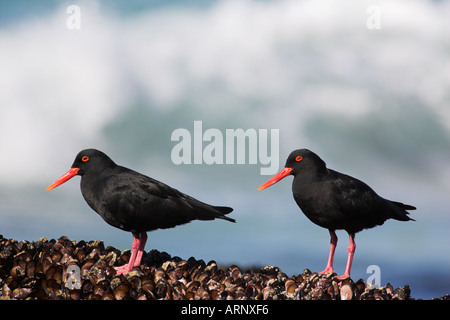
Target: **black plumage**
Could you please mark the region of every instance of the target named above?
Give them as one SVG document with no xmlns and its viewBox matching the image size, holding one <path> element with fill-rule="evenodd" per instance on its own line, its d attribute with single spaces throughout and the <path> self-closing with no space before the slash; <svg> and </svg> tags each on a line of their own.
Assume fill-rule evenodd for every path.
<svg viewBox="0 0 450 320">
<path fill-rule="evenodd" d="M 51 190 L 76 175 L 81 175 L 81 191 L 84 198 L 91 208 L 96 212 L 109 224 L 122 230 L 132 232 L 134 237 L 133 245 L 139 248 L 145 246 L 146 232 L 158 229 L 170 228 L 187 223 L 193 220 L 207 220 L 222 219 L 232 222 L 236 220 L 225 216 L 234 209 L 227 207 L 209 205 L 179 191 L 159 181 L 132 170 L 116 164 L 104 153 L 95 149 L 85 149 L 78 154 L 70 170 L 46 190 Z M 131 267 L 119 271 L 128 272 Z M 140 261 L 133 266 L 139 265 Z M 142 256 L 142 252 L 138 253 Z"/>
<path fill-rule="evenodd" d="M 349 257 L 346 270 L 343 277 L 349 277 L 351 264 L 355 248 L 354 239 L 355 233 L 367 228 L 371 228 L 383 224 L 388 218 L 403 221 L 414 220 L 409 217 L 407 210 L 413 210 L 417 208 L 395 201 L 391 201 L 381 197 L 375 191 L 362 181 L 352 177 L 327 168 L 325 162 L 315 153 L 306 149 L 294 150 L 289 156 L 284 169 L 261 186 L 259 190 L 266 188 L 289 175 L 294 175 L 292 187 L 294 199 L 305 215 L 314 223 L 329 230 L 331 237 L 331 247 L 329 262 L 324 272 L 332 272 L 332 265 L 337 238 L 334 230 L 341 229 L 346 230 L 350 236 Z"/>
</svg>

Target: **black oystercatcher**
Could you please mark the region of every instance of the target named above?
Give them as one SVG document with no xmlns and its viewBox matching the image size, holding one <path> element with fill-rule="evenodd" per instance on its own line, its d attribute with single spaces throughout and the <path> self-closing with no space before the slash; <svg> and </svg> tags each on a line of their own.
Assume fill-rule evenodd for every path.
<svg viewBox="0 0 450 320">
<path fill-rule="evenodd" d="M 350 239 L 347 264 L 344 274 L 337 278 L 341 280 L 349 277 L 355 248 L 355 233 L 368 228 L 383 224 L 386 220 L 391 218 L 396 220 L 405 221 L 414 220 L 407 216 L 407 210 L 415 210 L 415 207 L 398 202 L 387 200 L 376 194 L 370 187 L 360 180 L 327 168 L 325 162 L 316 154 L 306 149 L 292 151 L 288 158 L 284 169 L 258 188 L 259 191 L 274 184 L 288 175 L 294 176 L 292 188 L 295 201 L 307 217 L 314 223 L 329 230 L 331 238 L 331 247 L 327 267 L 319 274 L 333 273 L 333 261 L 335 249 L 337 242 L 336 229 L 343 229 L 348 232 Z"/>
<path fill-rule="evenodd" d="M 120 229 L 131 232 L 133 236 L 132 250 L 129 263 L 116 269 L 119 274 L 129 272 L 132 268 L 140 265 L 143 252 L 147 238 L 146 232 L 162 228 L 170 228 L 196 220 L 212 220 L 217 218 L 235 222 L 232 218 L 226 217 L 233 209 L 228 207 L 212 206 L 195 199 L 163 183 L 127 168 L 117 165 L 103 152 L 93 149 L 85 149 L 78 154 L 70 170 L 46 189 L 53 189 L 76 175 L 81 175 L 81 191 L 84 198 L 91 208 L 95 211 L 109 224 Z"/>
</svg>

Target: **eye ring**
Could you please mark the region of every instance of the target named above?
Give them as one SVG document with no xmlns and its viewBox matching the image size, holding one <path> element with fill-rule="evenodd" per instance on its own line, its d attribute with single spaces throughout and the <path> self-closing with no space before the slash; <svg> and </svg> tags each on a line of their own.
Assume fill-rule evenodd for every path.
<svg viewBox="0 0 450 320">
<path fill-rule="evenodd" d="M 85 156 L 83 156 L 81 160 L 84 162 L 85 162 L 89 161 L 89 157 Z"/>
<path fill-rule="evenodd" d="M 298 156 L 294 159 L 298 162 L 300 161 L 304 159 L 303 158 L 302 156 Z"/>
</svg>

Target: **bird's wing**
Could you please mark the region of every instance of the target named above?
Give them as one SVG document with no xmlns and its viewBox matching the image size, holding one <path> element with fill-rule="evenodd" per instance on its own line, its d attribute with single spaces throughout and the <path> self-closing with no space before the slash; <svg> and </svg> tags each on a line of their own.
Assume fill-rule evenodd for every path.
<svg viewBox="0 0 450 320">
<path fill-rule="evenodd" d="M 350 176 L 344 175 L 339 173 L 330 183 L 332 184 L 331 191 L 331 195 L 334 199 L 335 211 L 337 215 L 344 225 L 348 224 L 342 228 L 356 232 L 369 227 L 383 224 L 385 220 L 392 217 L 393 211 L 391 204 L 385 199 L 381 197 L 371 188 L 363 182 Z"/>
<path fill-rule="evenodd" d="M 104 202 L 107 211 L 111 212 L 119 219 L 135 225 L 134 228 L 145 227 L 146 230 L 161 228 L 168 228 L 183 224 L 195 219 L 204 220 L 211 220 L 218 218 L 234 221 L 234 220 L 223 215 L 233 210 L 227 207 L 215 207 L 202 202 L 179 191 L 159 181 L 136 172 L 129 170 L 121 173 L 118 177 L 113 177 L 107 184 L 109 190 L 105 193 Z"/>
</svg>

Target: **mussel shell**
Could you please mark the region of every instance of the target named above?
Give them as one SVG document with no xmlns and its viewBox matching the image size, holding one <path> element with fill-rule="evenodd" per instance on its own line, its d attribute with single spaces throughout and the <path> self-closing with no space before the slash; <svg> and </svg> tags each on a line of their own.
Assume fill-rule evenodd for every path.
<svg viewBox="0 0 450 320">
<path fill-rule="evenodd" d="M 129 283 L 121 283 L 121 284 L 114 288 L 113 293 L 116 300 L 128 300 L 129 298 L 130 287 L 131 287 Z"/>
<path fill-rule="evenodd" d="M 292 279 L 290 279 L 285 282 L 285 289 L 288 294 L 294 294 L 297 287 L 295 281 Z"/>
<path fill-rule="evenodd" d="M 53 279 L 54 280 L 59 284 L 63 283 L 62 282 L 63 276 L 63 269 L 61 265 L 53 265 L 49 267 L 45 273 L 45 276 L 47 280 Z"/>
<path fill-rule="evenodd" d="M 345 279 L 341 285 L 340 292 L 340 299 L 343 300 L 352 300 L 354 295 L 355 289 L 353 282 L 349 281 L 345 281 L 349 279 Z"/>
<path fill-rule="evenodd" d="M 32 289 L 30 288 L 15 288 L 10 295 L 10 298 L 15 300 L 19 300 L 27 298 L 32 292 Z"/>
<path fill-rule="evenodd" d="M 171 294 L 172 292 L 171 287 L 167 281 L 163 279 L 160 279 L 156 284 L 155 291 L 154 291 L 156 299 L 171 299 Z"/>
</svg>

